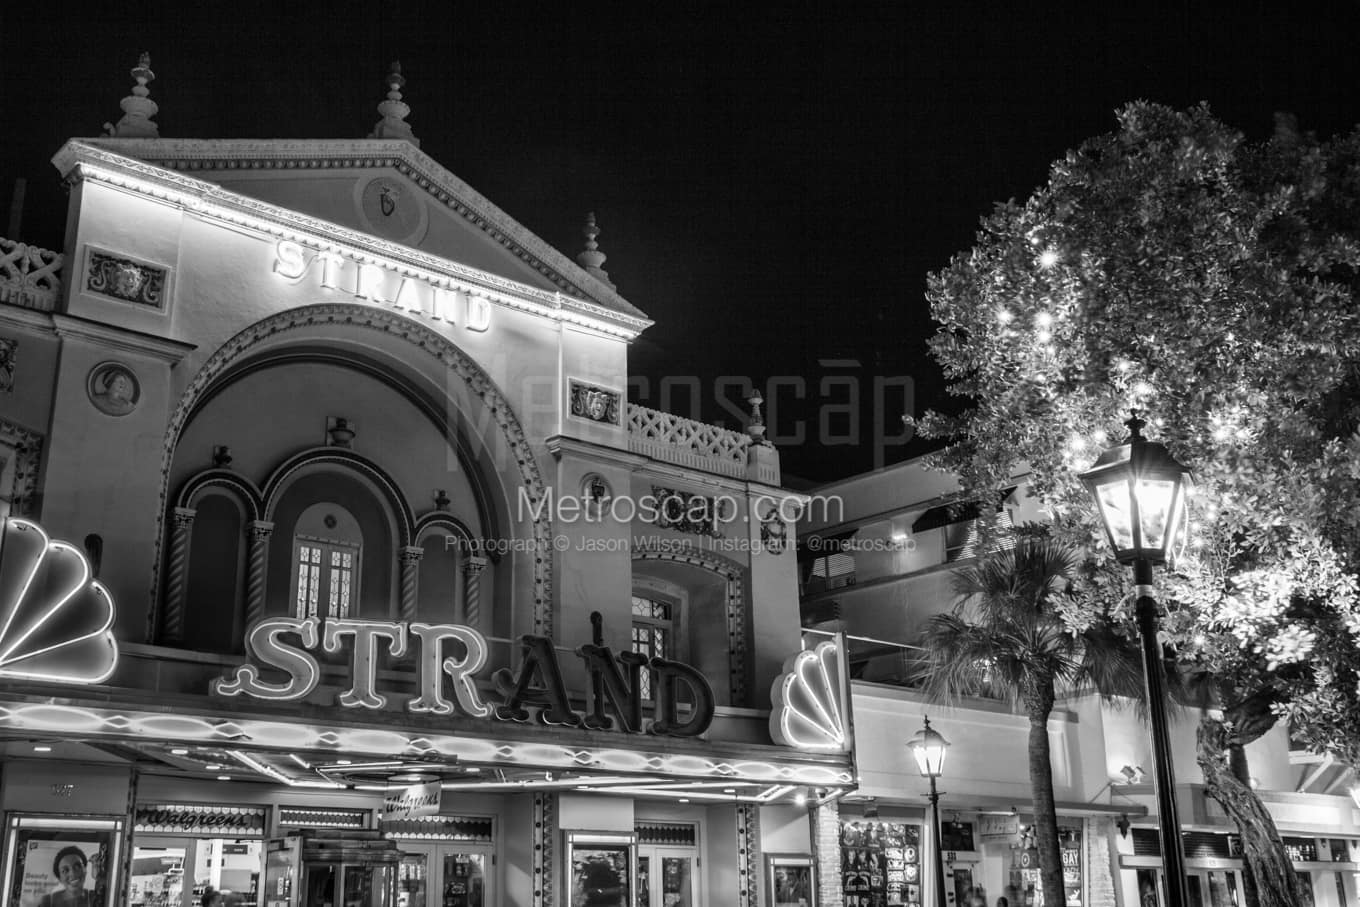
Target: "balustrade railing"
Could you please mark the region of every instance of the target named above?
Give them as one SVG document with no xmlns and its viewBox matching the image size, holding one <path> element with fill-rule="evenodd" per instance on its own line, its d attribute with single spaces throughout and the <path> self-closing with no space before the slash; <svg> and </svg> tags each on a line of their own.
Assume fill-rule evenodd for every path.
<svg viewBox="0 0 1360 907">
<path fill-rule="evenodd" d="M 0 237 L 0 303 L 41 311 L 53 311 L 61 286 L 59 273 L 65 257 L 59 253 Z"/>
<path fill-rule="evenodd" d="M 661 461 L 739 478 L 746 477 L 750 436 L 743 432 L 729 430 L 640 406 L 629 404 L 627 410 L 630 451 Z"/>
</svg>

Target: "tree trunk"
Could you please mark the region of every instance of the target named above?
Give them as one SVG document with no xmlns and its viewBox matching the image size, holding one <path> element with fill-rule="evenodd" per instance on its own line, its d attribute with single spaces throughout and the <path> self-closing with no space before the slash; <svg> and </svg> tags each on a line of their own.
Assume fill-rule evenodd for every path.
<svg viewBox="0 0 1360 907">
<path fill-rule="evenodd" d="M 1045 907 L 1066 907 L 1065 890 L 1052 775 L 1051 760 L 1047 722 L 1056 701 L 1051 683 L 1033 682 L 1024 698 L 1030 723 L 1028 752 L 1029 770 L 1034 806 L 1036 842 L 1039 852 L 1044 902 Z"/>
<path fill-rule="evenodd" d="M 1236 823 L 1242 840 L 1244 859 L 1254 879 L 1260 907 L 1296 907 L 1311 901 L 1300 885 L 1271 816 L 1250 786 L 1237 778 L 1231 767 L 1231 748 L 1235 742 L 1225 722 L 1212 718 L 1206 713 L 1202 719 L 1197 734 L 1197 761 L 1204 775 L 1207 795 L 1213 798 Z"/>
</svg>

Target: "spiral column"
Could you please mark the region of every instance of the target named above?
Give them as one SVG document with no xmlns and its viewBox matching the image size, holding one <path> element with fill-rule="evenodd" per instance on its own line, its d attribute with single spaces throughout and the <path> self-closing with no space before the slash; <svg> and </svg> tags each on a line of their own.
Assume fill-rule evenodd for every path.
<svg viewBox="0 0 1360 907">
<path fill-rule="evenodd" d="M 265 616 L 265 594 L 269 540 L 274 527 L 273 522 L 263 521 L 252 521 L 247 528 L 248 548 L 246 608 L 245 617 L 247 628 Z"/>
<path fill-rule="evenodd" d="M 416 546 L 407 546 L 402 548 L 400 558 L 401 569 L 400 608 L 400 616 L 402 620 L 409 622 L 416 619 L 418 591 L 418 573 L 419 563 L 423 554 L 423 548 Z"/>
<path fill-rule="evenodd" d="M 196 510 L 191 508 L 175 507 L 172 516 L 172 533 L 167 564 L 167 579 L 165 603 L 165 612 L 162 628 L 164 639 L 168 642 L 182 641 L 189 550 Z"/>
<path fill-rule="evenodd" d="M 489 562 L 485 557 L 477 556 L 470 556 L 464 567 L 464 618 L 467 626 L 480 631 L 480 575 Z"/>
</svg>

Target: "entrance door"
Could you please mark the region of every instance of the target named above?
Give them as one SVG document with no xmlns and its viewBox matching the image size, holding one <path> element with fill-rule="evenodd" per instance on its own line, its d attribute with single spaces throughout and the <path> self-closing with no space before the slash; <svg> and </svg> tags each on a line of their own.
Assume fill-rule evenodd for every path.
<svg viewBox="0 0 1360 907">
<path fill-rule="evenodd" d="M 490 907 L 497 903 L 495 899 L 492 846 L 488 844 L 454 843 L 426 843 L 402 842 L 403 857 L 398 871 L 399 885 L 398 907 Z"/>
<path fill-rule="evenodd" d="M 699 907 L 697 864 L 697 854 L 694 848 L 640 845 L 637 849 L 638 854 L 636 907 Z"/>
<path fill-rule="evenodd" d="M 1242 907 L 1243 903 L 1241 883 L 1239 872 L 1233 869 L 1219 870 L 1189 869 L 1187 873 L 1187 884 L 1190 901 L 1189 907 Z"/>
</svg>

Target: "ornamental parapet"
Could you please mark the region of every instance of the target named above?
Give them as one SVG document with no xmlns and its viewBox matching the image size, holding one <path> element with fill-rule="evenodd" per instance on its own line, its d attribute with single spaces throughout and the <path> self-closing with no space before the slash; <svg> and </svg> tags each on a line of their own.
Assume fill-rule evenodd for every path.
<svg viewBox="0 0 1360 907">
<path fill-rule="evenodd" d="M 54 311 L 61 286 L 59 274 L 65 257 L 59 253 L 0 237 L 0 303 L 46 312 Z"/>
<path fill-rule="evenodd" d="M 627 404 L 628 450 L 659 461 L 734 478 L 751 479 L 776 486 L 780 482 L 778 457 L 773 447 L 766 444 L 754 444 L 749 433 L 730 430 L 641 406 Z"/>
</svg>

